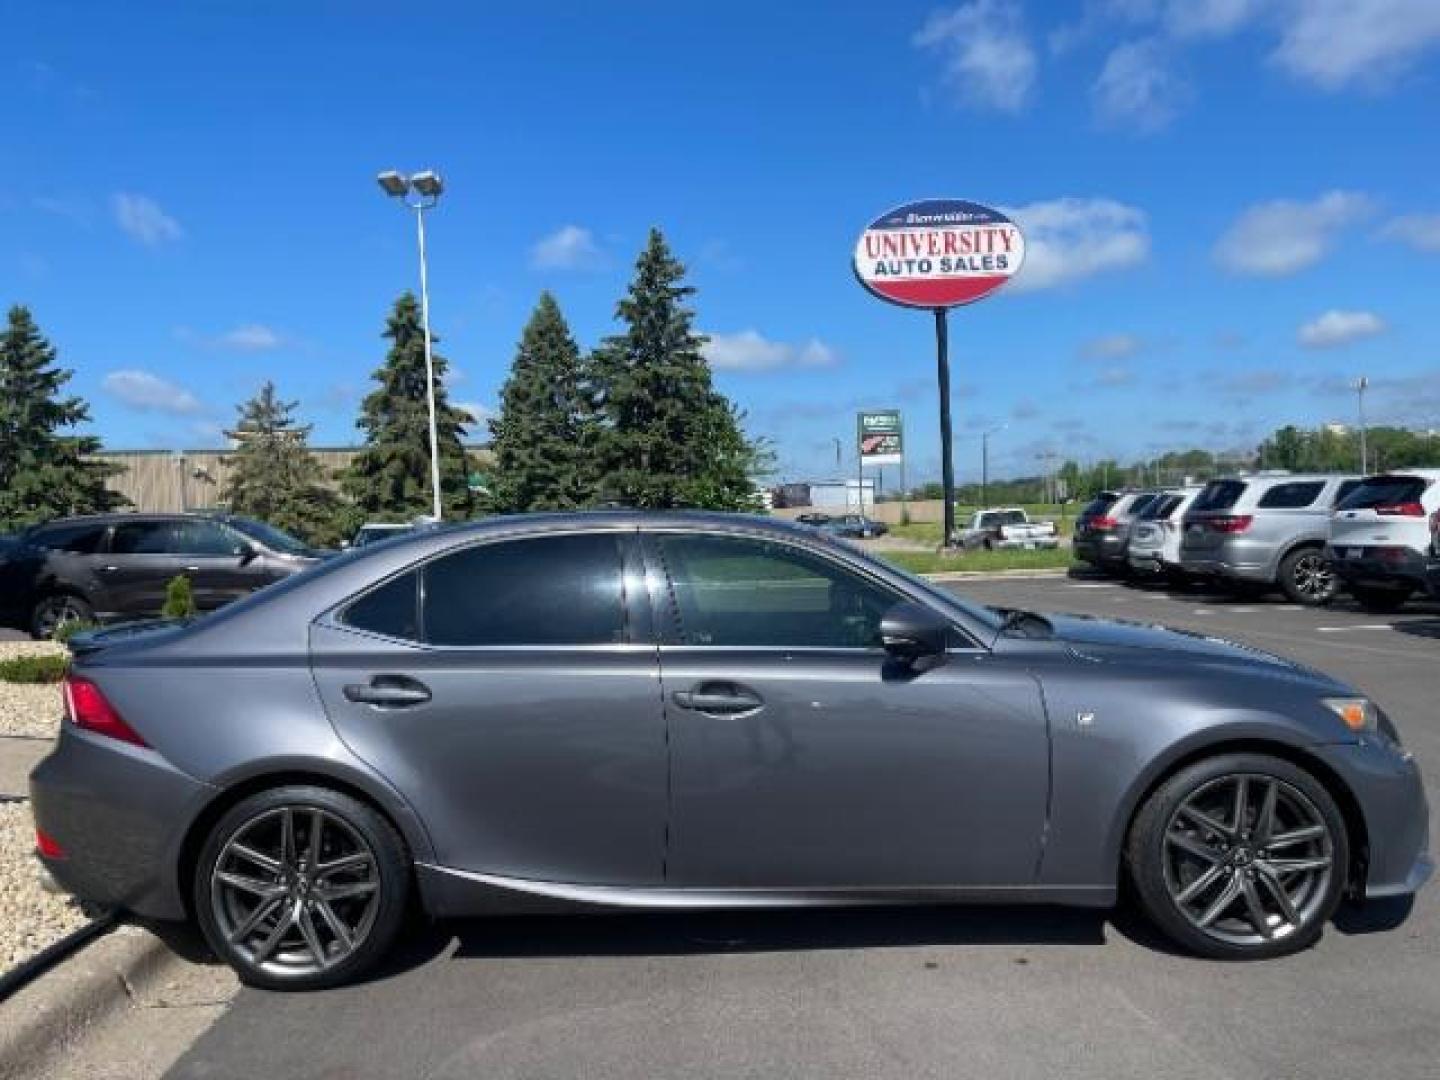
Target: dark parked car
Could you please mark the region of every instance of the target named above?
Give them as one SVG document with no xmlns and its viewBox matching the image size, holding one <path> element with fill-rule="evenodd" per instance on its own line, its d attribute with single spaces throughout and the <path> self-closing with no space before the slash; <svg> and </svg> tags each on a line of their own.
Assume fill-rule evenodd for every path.
<svg viewBox="0 0 1440 1080">
<path fill-rule="evenodd" d="M 808 512 L 797 515 L 795 520 L 801 524 L 816 527 L 823 526 L 829 524 L 833 519 L 832 515 L 820 512 Z"/>
<path fill-rule="evenodd" d="M 74 638 L 61 737 L 30 778 L 39 858 L 61 885 L 88 899 L 160 919 L 195 918 L 214 949 L 252 983 L 275 988 L 319 987 L 351 979 L 377 961 L 398 933 L 412 890 L 433 917 L 580 907 L 691 908 L 995 901 L 1110 906 L 1127 877 L 1152 920 L 1187 949 L 1217 957 L 1275 957 L 1312 944 L 1342 897 L 1410 895 L 1428 879 L 1427 810 L 1419 772 L 1387 715 L 1349 686 L 1254 649 L 1158 627 L 977 607 L 813 530 L 735 515 L 599 513 L 499 518 L 355 550 L 193 623 L 102 631 Z"/>
<path fill-rule="evenodd" d="M 260 521 L 229 515 L 129 513 L 60 519 L 32 528 L 13 538 L 7 549 L 0 549 L 0 584 L 9 606 L 8 617 L 38 637 L 49 637 L 62 624 L 75 621 L 109 621 L 158 616 L 163 605 L 168 581 L 182 573 L 191 580 L 196 607 L 211 610 L 311 565 L 325 556 L 284 532 Z"/>
<path fill-rule="evenodd" d="M 1127 551 L 1130 529 L 1133 522 L 1163 492 L 1157 491 L 1104 491 L 1095 496 L 1082 510 L 1076 521 L 1073 536 L 1073 556 L 1109 574 L 1126 575 L 1130 570 Z"/>
<path fill-rule="evenodd" d="M 831 519 L 820 527 L 833 535 L 846 538 L 860 538 L 867 539 L 885 535 L 888 531 L 888 527 L 885 523 L 857 514 L 846 514 Z"/>
</svg>

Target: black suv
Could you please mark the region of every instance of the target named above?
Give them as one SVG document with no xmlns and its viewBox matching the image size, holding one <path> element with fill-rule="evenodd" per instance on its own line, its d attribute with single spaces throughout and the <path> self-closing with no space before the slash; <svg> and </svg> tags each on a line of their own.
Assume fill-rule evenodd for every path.
<svg viewBox="0 0 1440 1080">
<path fill-rule="evenodd" d="M 49 638 L 62 623 L 80 620 L 110 621 L 158 616 L 164 603 L 167 583 L 179 574 L 189 577 L 197 609 L 211 610 L 316 563 L 328 553 L 311 549 L 297 539 L 263 522 L 230 515 L 124 513 L 60 519 L 35 526 L 0 544 L 0 603 L 8 617 L 40 638 Z"/>
</svg>

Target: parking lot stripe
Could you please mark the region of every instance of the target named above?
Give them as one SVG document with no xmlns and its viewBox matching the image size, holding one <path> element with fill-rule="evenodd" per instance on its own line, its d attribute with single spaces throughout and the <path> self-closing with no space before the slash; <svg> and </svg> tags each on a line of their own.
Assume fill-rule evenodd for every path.
<svg viewBox="0 0 1440 1080">
<path fill-rule="evenodd" d="M 1356 624 L 1345 626 L 1324 626 L 1315 628 L 1317 632 L 1324 633 L 1346 632 L 1352 630 L 1382 630 L 1391 629 L 1394 624 Z"/>
</svg>

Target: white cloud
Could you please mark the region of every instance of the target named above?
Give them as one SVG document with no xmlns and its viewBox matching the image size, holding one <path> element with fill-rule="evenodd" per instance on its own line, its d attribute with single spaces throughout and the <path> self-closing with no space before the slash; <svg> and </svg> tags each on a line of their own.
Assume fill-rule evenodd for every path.
<svg viewBox="0 0 1440 1080">
<path fill-rule="evenodd" d="M 147 246 L 158 246 L 164 243 L 179 240 L 183 235 L 183 230 L 176 220 L 165 213 L 158 203 L 143 194 L 116 193 L 112 199 L 112 206 L 116 222 L 120 228 L 137 241 Z"/>
<path fill-rule="evenodd" d="M 1090 385 L 1096 388 L 1116 388 L 1130 385 L 1135 382 L 1136 376 L 1132 369 L 1122 364 L 1114 364 L 1103 368 L 1096 374 Z"/>
<path fill-rule="evenodd" d="M 1014 112 L 1026 106 L 1036 80 L 1037 58 L 1024 27 L 1020 5 L 1012 0 L 974 0 L 951 9 L 934 12 L 912 39 L 915 46 L 938 52 L 943 56 L 945 80 L 965 105 Z"/>
<path fill-rule="evenodd" d="M 1149 239 L 1145 214 L 1140 210 L 1106 198 L 1063 198 L 1009 209 L 1007 213 L 1022 227 L 1026 245 L 1025 263 L 1009 287 L 1013 290 L 1034 291 L 1063 285 L 1106 272 L 1122 269 L 1143 262 L 1149 254 Z"/>
<path fill-rule="evenodd" d="M 714 370 L 761 371 L 785 368 L 809 368 L 834 366 L 840 359 L 833 348 L 814 338 L 800 344 L 772 341 L 752 329 L 733 334 L 711 334 L 704 350 L 705 358 Z"/>
<path fill-rule="evenodd" d="M 1143 349 L 1144 344 L 1137 336 L 1126 333 L 1114 333 L 1090 339 L 1081 346 L 1081 354 L 1085 359 L 1098 360 L 1119 360 L 1134 356 Z"/>
<path fill-rule="evenodd" d="M 1259 13 L 1261 6 L 1258 0 L 1169 0 L 1164 13 L 1164 22 L 1169 33 L 1178 38 L 1223 36 L 1238 29 Z"/>
<path fill-rule="evenodd" d="M 1440 214 L 1412 214 L 1393 218 L 1380 229 L 1380 237 L 1404 243 L 1417 250 L 1432 253 L 1440 253 Z"/>
<path fill-rule="evenodd" d="M 102 380 L 102 388 L 121 403 L 137 411 L 170 413 L 177 415 L 190 415 L 203 411 L 203 405 L 191 392 L 152 373 L 136 369 L 127 369 L 110 373 Z"/>
<path fill-rule="evenodd" d="M 531 265 L 538 269 L 581 269 L 597 265 L 601 260 L 601 253 L 591 230 L 577 225 L 567 224 L 540 239 L 531 249 Z"/>
<path fill-rule="evenodd" d="M 1152 133 L 1167 127 L 1193 94 L 1189 85 L 1173 68 L 1174 61 L 1158 38 L 1150 38 L 1121 44 L 1112 50 L 1090 92 L 1099 120 L 1108 126 L 1132 128 L 1142 133 Z"/>
<path fill-rule="evenodd" d="M 1373 87 L 1383 85 L 1408 69 L 1422 53 L 1440 44 L 1440 4 L 1434 0 L 1291 0 L 1282 27 L 1280 43 L 1272 55 L 1272 60 L 1297 77 L 1326 89 L 1339 89 L 1353 82 Z"/>
<path fill-rule="evenodd" d="M 1345 311 L 1332 309 L 1300 327 L 1297 334 L 1298 343 L 1308 348 L 1333 348 L 1383 333 L 1387 327 L 1384 321 L 1375 314 L 1365 311 Z"/>
<path fill-rule="evenodd" d="M 243 324 L 219 336 L 215 344 L 223 348 L 249 352 L 264 351 L 278 348 L 282 343 L 282 336 L 274 330 L 262 324 Z"/>
<path fill-rule="evenodd" d="M 1368 215 L 1372 209 L 1371 200 L 1353 192 L 1331 191 L 1312 201 L 1277 200 L 1250 207 L 1228 228 L 1217 243 L 1213 254 L 1221 266 L 1234 273 L 1264 276 L 1282 276 L 1295 273 L 1319 262 L 1329 251 L 1336 233 Z"/>
</svg>

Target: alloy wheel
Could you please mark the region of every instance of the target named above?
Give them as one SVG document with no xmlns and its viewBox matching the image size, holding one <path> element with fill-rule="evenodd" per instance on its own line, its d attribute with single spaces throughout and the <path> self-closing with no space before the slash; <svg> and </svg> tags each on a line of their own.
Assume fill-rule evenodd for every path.
<svg viewBox="0 0 1440 1080">
<path fill-rule="evenodd" d="M 72 598 L 62 596 L 44 601 L 36 615 L 34 629 L 36 636 L 43 640 L 49 640 L 62 628 L 84 620 L 87 614 L 80 608 Z"/>
<path fill-rule="evenodd" d="M 285 806 L 261 812 L 238 827 L 223 847 L 211 873 L 211 910 L 219 930 L 245 961 L 277 978 L 312 975 L 341 963 L 364 942 L 374 923 L 380 899 L 379 865 L 375 853 L 356 829 L 338 815 L 316 806 Z"/>
<path fill-rule="evenodd" d="M 1233 945 L 1255 945 L 1285 938 L 1312 922 L 1324 907 L 1335 865 L 1335 841 L 1318 807 L 1298 788 L 1275 777 L 1259 774 L 1240 774 L 1215 778 L 1192 793 L 1174 810 L 1164 832 L 1164 881 L 1175 906 L 1193 926 L 1214 939 Z"/>
<path fill-rule="evenodd" d="M 1317 603 L 1332 598 L 1336 591 L 1337 582 L 1334 572 L 1320 552 L 1307 552 L 1295 561 L 1292 571 L 1292 578 L 1296 591 L 1308 601 Z"/>
</svg>

